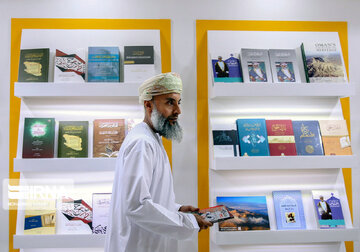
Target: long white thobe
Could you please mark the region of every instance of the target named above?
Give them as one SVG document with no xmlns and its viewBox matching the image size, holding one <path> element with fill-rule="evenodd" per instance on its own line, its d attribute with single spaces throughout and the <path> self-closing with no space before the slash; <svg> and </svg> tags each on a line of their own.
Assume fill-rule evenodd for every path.
<svg viewBox="0 0 360 252">
<path fill-rule="evenodd" d="M 113 187 L 110 213 L 105 246 L 105 252 L 177 252 L 177 240 L 189 238 L 198 232 L 199 227 L 194 216 L 190 214 L 179 212 L 180 205 L 175 203 L 172 175 L 168 158 L 159 135 L 153 132 L 147 124 L 143 122 L 133 128 L 126 137 L 121 147 L 117 161 L 116 169 Z"/>
</svg>

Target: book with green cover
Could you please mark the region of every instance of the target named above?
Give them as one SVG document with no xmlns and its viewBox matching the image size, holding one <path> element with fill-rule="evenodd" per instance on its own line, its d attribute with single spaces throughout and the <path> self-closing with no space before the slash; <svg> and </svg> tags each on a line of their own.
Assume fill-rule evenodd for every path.
<svg viewBox="0 0 360 252">
<path fill-rule="evenodd" d="M 60 121 L 59 124 L 58 152 L 58 158 L 73 158 L 88 157 L 88 121 Z"/>
<path fill-rule="evenodd" d="M 42 49 L 24 49 L 20 51 L 19 69 L 18 78 L 18 82 L 48 82 L 49 62 L 49 48 L 44 48 Z"/>
</svg>

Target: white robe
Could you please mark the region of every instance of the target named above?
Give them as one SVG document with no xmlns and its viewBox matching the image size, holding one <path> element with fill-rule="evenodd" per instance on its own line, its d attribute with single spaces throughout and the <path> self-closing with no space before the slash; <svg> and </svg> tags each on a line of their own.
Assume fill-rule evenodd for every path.
<svg viewBox="0 0 360 252">
<path fill-rule="evenodd" d="M 177 252 L 177 240 L 189 238 L 198 233 L 199 227 L 195 218 L 192 214 L 183 213 L 178 211 L 180 205 L 175 203 L 172 175 L 169 161 L 161 140 L 160 136 L 152 131 L 146 123 L 142 122 L 132 129 L 126 137 L 121 147 L 117 161 L 116 169 L 113 187 L 108 228 L 105 245 L 105 252 Z"/>
</svg>

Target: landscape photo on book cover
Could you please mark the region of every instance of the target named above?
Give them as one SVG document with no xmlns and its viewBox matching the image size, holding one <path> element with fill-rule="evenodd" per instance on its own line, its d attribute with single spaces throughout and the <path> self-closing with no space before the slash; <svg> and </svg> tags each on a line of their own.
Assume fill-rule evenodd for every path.
<svg viewBox="0 0 360 252">
<path fill-rule="evenodd" d="M 238 231 L 261 230 L 270 230 L 270 227 L 266 200 L 266 196 L 241 196 L 237 197 L 217 197 L 217 204 L 226 206 L 231 214 L 235 217 L 233 218 L 219 223 L 219 231 Z"/>
<path fill-rule="evenodd" d="M 328 53 L 324 54 L 318 53 L 307 54 L 306 56 L 306 60 L 307 70 L 309 78 L 314 77 L 344 77 L 344 73 L 342 63 L 341 57 L 340 53 L 336 52 L 332 53 Z"/>
</svg>

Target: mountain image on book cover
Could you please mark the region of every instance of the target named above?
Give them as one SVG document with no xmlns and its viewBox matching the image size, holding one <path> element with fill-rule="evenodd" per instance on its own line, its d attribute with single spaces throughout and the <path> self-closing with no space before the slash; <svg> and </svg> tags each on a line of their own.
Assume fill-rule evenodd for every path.
<svg viewBox="0 0 360 252">
<path fill-rule="evenodd" d="M 237 131 L 235 130 L 214 130 L 212 131 L 213 135 L 214 151 L 215 156 L 219 157 L 222 156 L 239 156 L 238 151 L 238 140 Z"/>
<path fill-rule="evenodd" d="M 262 230 L 270 230 L 270 227 L 268 213 L 266 200 L 266 196 L 248 196 L 228 197 L 224 196 L 222 197 L 218 196 L 216 200 L 218 205 L 225 205 L 234 218 L 220 222 L 219 223 L 219 231 L 239 231 Z"/>
<path fill-rule="evenodd" d="M 55 61 L 55 65 L 54 82 L 85 82 L 86 63 L 85 60 L 85 50 L 81 49 L 71 50 L 71 53 L 62 51 L 58 49 L 56 49 Z"/>
<path fill-rule="evenodd" d="M 226 54 L 222 54 L 218 54 L 217 55 L 213 54 L 212 59 L 211 58 L 213 72 L 214 82 L 243 82 L 242 74 L 241 69 L 239 57 L 239 54 L 234 53 Z"/>
<path fill-rule="evenodd" d="M 88 82 L 120 82 L 120 55 L 118 47 L 89 47 L 88 52 Z"/>
<path fill-rule="evenodd" d="M 68 158 L 88 157 L 88 121 L 60 121 L 59 124 L 58 150 L 58 158 Z"/>
<path fill-rule="evenodd" d="M 324 155 L 322 142 L 319 125 L 318 121 L 292 121 L 295 139 L 297 154 L 300 155 Z"/>
<path fill-rule="evenodd" d="M 41 49 L 24 49 L 20 50 L 19 70 L 18 75 L 18 82 L 48 82 L 49 62 L 49 48 L 43 48 Z"/>
</svg>

